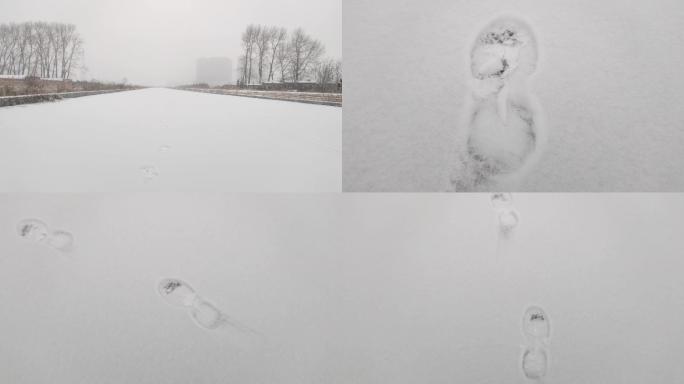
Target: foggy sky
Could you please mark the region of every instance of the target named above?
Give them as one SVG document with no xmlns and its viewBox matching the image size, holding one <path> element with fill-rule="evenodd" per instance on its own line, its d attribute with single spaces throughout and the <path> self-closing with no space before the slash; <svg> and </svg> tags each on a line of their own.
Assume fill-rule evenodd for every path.
<svg viewBox="0 0 684 384">
<path fill-rule="evenodd" d="M 74 23 L 85 41 L 85 61 L 88 73 L 75 72 L 75 77 L 93 78 L 105 81 L 119 81 L 126 77 L 129 82 L 146 85 L 174 85 L 194 81 L 196 58 L 223 56 L 231 59 L 235 69 L 241 49 L 240 37 L 243 30 L 250 23 L 284 26 L 290 30 L 300 26 L 312 36 L 321 40 L 326 47 L 326 56 L 341 58 L 341 0 L 97 0 L 91 1 L 69 0 L 2 0 L 0 7 L 0 22 L 47 21 Z"/>
</svg>

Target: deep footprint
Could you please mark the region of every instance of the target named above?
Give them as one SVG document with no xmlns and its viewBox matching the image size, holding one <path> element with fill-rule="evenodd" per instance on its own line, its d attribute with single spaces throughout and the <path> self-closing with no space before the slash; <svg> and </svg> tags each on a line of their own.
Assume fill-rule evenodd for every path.
<svg viewBox="0 0 684 384">
<path fill-rule="evenodd" d="M 538 133 L 539 128 L 532 96 L 527 90 L 526 79 L 536 70 L 537 54 L 537 44 L 531 28 L 523 22 L 512 18 L 501 18 L 492 22 L 480 32 L 472 48 L 470 56 L 473 85 L 470 103 L 466 110 L 467 138 L 465 144 L 464 168 L 466 173 L 455 177 L 452 181 L 454 189 L 476 189 L 480 185 L 486 184 L 500 176 L 514 175 L 526 165 L 534 152 L 538 150 Z"/>
<path fill-rule="evenodd" d="M 536 69 L 537 57 L 537 43 L 531 28 L 523 21 L 512 18 L 500 18 L 493 21 L 480 32 L 471 51 L 471 68 L 473 76 L 478 79 L 493 78 L 504 79 L 517 72 L 527 76 L 531 75 Z"/>
<path fill-rule="evenodd" d="M 510 174 L 521 168 L 531 153 L 535 150 L 536 140 L 534 121 L 529 110 L 525 107 L 508 103 L 506 116 L 505 120 L 493 100 L 487 99 L 481 101 L 473 112 L 470 124 L 470 136 L 468 140 L 468 153 L 472 161 L 481 174 L 485 178 L 502 174 Z"/>
</svg>

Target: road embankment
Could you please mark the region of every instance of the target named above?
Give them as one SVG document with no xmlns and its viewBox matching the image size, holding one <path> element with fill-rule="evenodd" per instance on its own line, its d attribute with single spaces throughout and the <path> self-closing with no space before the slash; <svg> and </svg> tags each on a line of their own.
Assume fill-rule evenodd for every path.
<svg viewBox="0 0 684 384">
<path fill-rule="evenodd" d="M 324 93 L 302 92 L 274 91 L 237 90 L 216 89 L 198 88 L 177 88 L 177 89 L 197 92 L 235 96 L 256 98 L 286 101 L 312 104 L 342 107 L 342 93 Z"/>
<path fill-rule="evenodd" d="M 86 91 L 67 92 L 57 93 L 51 93 L 27 95 L 13 96 L 6 96 L 0 97 L 0 107 L 19 105 L 61 100 L 61 99 L 81 97 L 116 92 L 126 91 L 128 89 L 123 89 L 119 90 L 108 90 Z"/>
</svg>

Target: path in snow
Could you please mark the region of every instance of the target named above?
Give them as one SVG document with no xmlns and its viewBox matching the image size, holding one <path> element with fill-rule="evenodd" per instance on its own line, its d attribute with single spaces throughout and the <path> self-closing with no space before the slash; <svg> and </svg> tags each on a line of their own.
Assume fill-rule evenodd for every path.
<svg viewBox="0 0 684 384">
<path fill-rule="evenodd" d="M 147 89 L 67 100 L 61 102 L 8 107 L 0 109 L 0 192 L 91 192 L 114 191 L 209 191 L 244 192 L 335 192 L 341 189 L 340 162 L 341 108 L 187 92 L 168 89 Z"/>
</svg>

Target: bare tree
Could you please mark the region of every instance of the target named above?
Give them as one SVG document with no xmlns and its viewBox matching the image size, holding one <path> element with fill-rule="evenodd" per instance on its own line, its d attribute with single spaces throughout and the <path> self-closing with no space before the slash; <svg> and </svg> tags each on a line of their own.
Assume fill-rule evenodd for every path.
<svg viewBox="0 0 684 384">
<path fill-rule="evenodd" d="M 252 34 L 252 44 L 250 48 L 249 63 L 248 76 L 249 80 L 247 84 L 251 83 L 253 78 L 254 50 L 256 43 L 258 38 L 261 33 L 262 26 L 258 25 L 253 27 Z"/>
<path fill-rule="evenodd" d="M 5 74 L 38 77 L 59 77 L 63 79 L 69 79 L 74 69 L 78 66 L 83 54 L 83 42 L 74 25 L 68 24 L 36 22 L 27 22 L 19 24 L 0 24 L 0 74 Z"/>
<path fill-rule="evenodd" d="M 289 48 L 289 59 L 291 78 L 293 82 L 298 82 L 305 77 L 314 66 L 325 51 L 325 49 L 321 42 L 308 36 L 301 28 L 297 28 L 293 33 L 290 39 Z"/>
<path fill-rule="evenodd" d="M 280 73 L 280 82 L 287 82 L 287 75 L 289 72 L 289 53 L 290 49 L 289 46 L 289 42 L 283 41 L 280 46 L 276 51 L 276 59 Z"/>
<path fill-rule="evenodd" d="M 242 36 L 243 56 L 241 61 L 242 79 L 243 84 L 250 84 L 252 76 L 251 70 L 252 72 L 253 51 L 255 43 L 257 32 L 257 27 L 253 25 L 249 25 L 243 33 Z"/>
<path fill-rule="evenodd" d="M 35 65 L 40 68 L 39 77 L 46 77 L 49 75 L 49 71 L 51 60 L 51 53 L 52 47 L 48 34 L 48 29 L 49 27 L 47 23 L 40 22 L 36 24 L 35 31 L 36 47 L 38 56 Z M 36 69 L 35 73 L 38 73 Z"/>
<path fill-rule="evenodd" d="M 257 64 L 258 66 L 258 82 L 259 84 L 263 83 L 263 72 L 266 60 L 266 56 L 269 50 L 271 38 L 271 28 L 259 26 L 257 35 L 255 40 Z"/>
<path fill-rule="evenodd" d="M 316 65 L 315 76 L 316 81 L 320 90 L 324 92 L 331 92 L 338 88 L 338 82 L 341 81 L 341 61 L 333 59 L 328 59 L 320 62 Z"/>
<path fill-rule="evenodd" d="M 319 85 L 324 86 L 333 82 L 335 74 L 335 60 L 330 59 L 319 62 L 315 71 L 315 80 Z"/>
<path fill-rule="evenodd" d="M 8 66 L 9 58 L 11 56 L 13 49 L 13 42 L 11 38 L 10 31 L 10 26 L 6 24 L 0 24 L 0 74 L 5 74 Z"/>
<path fill-rule="evenodd" d="M 61 50 L 60 56 L 61 58 L 61 70 L 60 77 L 67 80 L 70 76 L 73 63 L 74 63 L 74 59 L 80 57 L 80 54 L 82 46 L 82 41 L 80 37 L 76 32 L 76 27 L 72 24 L 60 24 L 57 30 L 58 36 L 59 46 Z"/>
<path fill-rule="evenodd" d="M 70 79 L 72 74 L 73 69 L 77 68 L 80 62 L 83 57 L 83 41 L 79 35 L 76 34 L 71 37 L 69 44 L 68 56 L 70 57 L 66 61 L 66 68 L 63 72 L 64 74 L 63 79 Z"/>
<path fill-rule="evenodd" d="M 343 75 L 342 72 L 342 62 L 341 60 L 337 60 L 336 62 L 335 69 L 335 83 L 341 84 Z"/>
<path fill-rule="evenodd" d="M 17 69 L 16 65 L 19 60 L 19 51 L 18 46 L 20 43 L 20 25 L 12 23 L 8 25 L 3 24 L 3 28 L 0 28 L 0 32 L 4 35 L 0 39 L 5 46 L 1 51 L 4 51 L 4 54 L 1 74 L 17 75 Z"/>
<path fill-rule="evenodd" d="M 33 27 L 32 23 L 23 23 L 18 25 L 19 31 L 18 30 L 19 41 L 17 47 L 17 53 L 18 55 L 16 65 L 16 74 L 26 74 L 26 70 L 30 63 L 31 58 L 33 54 L 31 51 L 31 43 L 33 32 Z"/>
<path fill-rule="evenodd" d="M 52 52 L 52 66 L 51 73 L 48 74 L 48 77 L 56 78 L 58 71 L 58 67 L 60 60 L 59 56 L 61 51 L 60 42 L 58 34 L 59 24 L 57 23 L 51 23 L 49 29 L 49 38 L 53 47 Z"/>
<path fill-rule="evenodd" d="M 249 84 L 256 80 L 260 85 L 265 81 L 272 82 L 279 73 L 281 82 L 299 82 L 303 80 L 315 80 L 319 82 L 322 78 L 325 83 L 336 83 L 341 76 L 341 62 L 333 60 L 326 60 L 323 66 L 318 64 L 325 51 L 324 44 L 308 35 L 300 27 L 290 34 L 285 28 L 279 27 L 255 25 L 249 25 L 242 34 L 242 40 L 243 52 L 239 60 L 240 84 Z"/>
<path fill-rule="evenodd" d="M 274 75 L 275 66 L 277 58 L 278 52 L 283 46 L 287 38 L 287 31 L 285 28 L 271 27 L 270 30 L 270 49 L 270 62 L 268 76 L 268 80 L 269 82 L 273 81 Z"/>
</svg>

